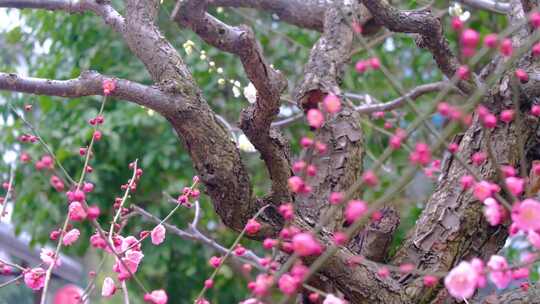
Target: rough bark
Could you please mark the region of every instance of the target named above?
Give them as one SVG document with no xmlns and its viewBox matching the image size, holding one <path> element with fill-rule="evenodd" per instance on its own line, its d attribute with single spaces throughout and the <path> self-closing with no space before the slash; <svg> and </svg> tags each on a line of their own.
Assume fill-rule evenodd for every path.
<svg viewBox="0 0 540 304">
<path fill-rule="evenodd" d="M 465 191 L 460 187 L 460 178 L 469 172 L 454 158 L 427 204 L 415 226 L 393 259 L 393 264 L 414 263 L 418 269 L 433 272 L 446 272 L 462 260 L 477 257 L 485 259 L 498 252 L 504 244 L 508 235 L 507 230 L 507 223 L 494 227 L 489 225 L 482 213 L 482 203 L 472 196 L 471 190 Z M 519 87 L 518 97 L 512 91 L 511 81 L 513 74 L 509 70 L 496 85 L 492 87 L 483 99 L 483 103 L 492 113 L 497 114 L 503 110 L 514 106 L 513 98 L 519 99 L 521 120 L 517 119 L 508 124 L 499 123 L 496 128 L 489 130 L 483 127 L 477 117 L 462 137 L 457 156 L 470 163 L 472 154 L 479 151 L 488 151 L 487 144 L 491 147 L 496 161 L 488 160 L 479 166 L 473 167 L 475 171 L 483 180 L 498 182 L 497 167 L 507 164 L 519 168 L 524 165 L 524 173 L 529 171 L 532 161 L 540 157 L 539 151 L 540 143 L 536 130 L 538 126 L 538 120 L 527 115 L 531 105 L 532 97 L 536 97 L 536 80 Z M 445 290 L 424 288 L 421 277 L 409 276 L 400 280 L 406 284 L 405 293 L 415 302 L 454 303 Z M 520 46 L 529 33 L 524 26 L 513 38 L 514 46 Z M 514 14 L 510 15 L 513 23 L 524 19 L 524 15 L 518 4 L 513 0 Z M 529 54 L 518 61 L 517 67 L 529 69 L 534 65 Z M 525 143 L 524 162 L 520 161 L 522 156 L 519 146 L 522 139 Z M 501 59 L 496 57 L 495 62 L 501 63 Z"/>
<path fill-rule="evenodd" d="M 267 166 L 273 182 L 273 196 L 265 200 L 258 200 L 253 196 L 248 173 L 242 163 L 239 152 L 225 127 L 216 119 L 179 54 L 161 34 L 154 22 L 159 2 L 148 0 L 126 0 L 125 20 L 109 4 L 88 0 L 75 1 L 59 0 L 36 1 L 32 0 L 11 1 L 0 0 L 0 6 L 37 8 L 73 12 L 94 11 L 122 36 L 132 51 L 145 65 L 156 85 L 151 87 L 119 79 L 114 95 L 155 109 L 169 121 L 185 144 L 218 214 L 229 228 L 239 231 L 262 204 L 277 203 L 290 198 L 285 181 L 290 175 L 290 163 L 285 142 L 270 128 L 279 107 L 279 96 L 284 87 L 283 76 L 266 62 L 251 30 L 244 26 L 230 27 L 206 13 L 206 5 L 245 6 L 274 12 L 289 22 L 322 31 L 322 36 L 312 49 L 302 80 L 295 91 L 298 104 L 307 110 L 318 106 L 327 93 L 341 94 L 339 87 L 343 70 L 349 59 L 353 42 L 352 22 L 363 24 L 372 18 L 354 1 L 271 1 L 217 0 L 180 2 L 174 17 L 181 25 L 189 27 L 209 43 L 240 58 L 247 74 L 258 90 L 257 102 L 243 112 L 240 125 L 259 151 Z M 482 205 L 467 191 L 460 190 L 459 180 L 467 171 L 454 158 L 449 165 L 416 225 L 391 261 L 395 265 L 407 262 L 414 263 L 418 269 L 431 272 L 448 271 L 460 260 L 476 256 L 485 258 L 499 250 L 507 237 L 505 225 L 490 227 L 482 214 Z M 454 302 L 441 287 L 425 289 L 419 276 L 411 275 L 396 280 L 377 276 L 377 264 L 367 261 L 353 267 L 349 260 L 359 252 L 373 260 L 384 261 L 390 238 L 400 218 L 389 210 L 382 210 L 388 213 L 382 222 L 370 225 L 357 238 L 361 247 L 339 248 L 320 269 L 319 276 L 327 279 L 353 303 L 393 303 Z M 315 139 L 329 145 L 326 155 L 306 155 L 318 169 L 317 175 L 308 181 L 314 190 L 310 195 L 293 197 L 299 215 L 293 224 L 304 230 L 312 231 L 328 210 L 328 195 L 334 191 L 345 191 L 360 177 L 362 169 L 363 140 L 357 112 L 346 102 L 339 114 L 327 115 L 325 124 L 316 133 Z M 497 166 L 504 164 L 529 167 L 532 161 L 540 158 L 540 146 L 537 133 L 538 119 L 528 117 L 526 123 L 514 122 L 486 131 L 476 119 L 464 135 L 457 156 L 468 161 L 473 153 L 490 146 L 496 157 L 495 162 L 487 161 L 474 169 L 485 180 L 495 180 Z M 450 78 L 460 64 L 453 55 L 443 34 L 440 21 L 428 11 L 398 11 L 385 1 L 363 0 L 377 21 L 394 31 L 420 34 L 421 44 L 429 48 L 442 71 Z M 71 97 L 100 94 L 103 76 L 89 72 L 74 80 L 51 81 L 0 74 L 0 89 L 31 93 Z M 519 97 L 522 114 L 528 111 L 532 99 L 540 96 L 538 66 L 529 55 L 518 61 L 517 66 L 530 72 L 530 82 L 521 86 Z M 484 96 L 483 104 L 496 114 L 513 104 L 509 73 Z M 333 218 L 322 225 L 319 240 L 329 248 L 333 232 L 342 228 L 342 213 L 339 209 Z M 273 208 L 268 208 L 259 237 L 276 234 L 283 224 Z M 530 296 L 517 291 L 505 294 L 499 299 L 505 303 L 521 303 Z M 512 0 L 511 22 L 525 18 L 519 0 Z M 520 150 L 515 148 L 521 138 L 526 139 L 524 164 L 520 163 Z M 513 38 L 516 45 L 530 33 L 525 27 Z M 459 88 L 470 93 L 470 84 L 461 82 Z M 314 259 L 305 259 L 308 264 Z"/>
<path fill-rule="evenodd" d="M 215 210 L 227 226 L 238 231 L 242 230 L 246 223 L 262 204 L 253 197 L 249 176 L 241 160 L 239 152 L 226 129 L 216 118 L 214 114 L 202 96 L 188 69 L 177 52 L 162 35 L 154 23 L 154 18 L 157 12 L 158 2 L 145 0 L 129 0 L 126 6 L 126 31 L 124 35 L 126 42 L 134 54 L 144 63 L 152 78 L 164 91 L 186 102 L 176 102 L 174 111 L 162 113 L 172 125 L 183 141 L 214 205 Z M 264 225 L 260 235 L 275 234 L 279 226 L 275 222 L 274 225 Z M 276 218 L 273 214 L 270 218 Z"/>
<path fill-rule="evenodd" d="M 419 34 L 419 39 L 417 39 L 417 45 L 422 48 L 426 48 L 432 53 L 433 57 L 439 68 L 448 78 L 453 78 L 460 64 L 459 60 L 453 53 L 447 40 L 444 36 L 441 21 L 431 13 L 430 9 L 425 9 L 410 11 L 402 11 L 395 8 L 388 4 L 387 0 L 364 0 L 362 3 L 366 6 L 373 16 L 375 20 L 392 31 L 398 32 Z M 475 88 L 471 83 L 464 81 L 459 81 L 457 86 L 465 92 L 470 93 Z"/>
<path fill-rule="evenodd" d="M 268 12 L 276 15 L 279 19 L 303 28 L 312 29 L 320 32 L 324 32 L 324 18 L 325 14 L 333 5 L 336 1 L 326 0 L 238 0 L 210 0 L 209 4 L 214 6 L 235 7 L 242 7 L 251 8 Z M 380 28 L 373 20 L 369 14 L 366 14 L 366 8 L 360 5 L 361 15 L 366 17 L 360 21 L 364 29 L 364 33 L 374 33 Z"/>
<path fill-rule="evenodd" d="M 287 180 L 292 174 L 290 158 L 289 144 L 279 130 L 271 128 L 271 124 L 278 114 L 281 103 L 281 94 L 285 89 L 287 84 L 283 75 L 268 64 L 264 58 L 262 49 L 258 43 L 251 28 L 244 25 L 234 27 L 223 23 L 206 12 L 207 6 L 207 1 L 179 1 L 171 17 L 182 26 L 188 27 L 208 43 L 220 49 L 238 56 L 242 63 L 247 76 L 257 90 L 257 101 L 243 110 L 241 116 L 240 127 L 261 155 L 267 167 L 272 184 L 272 191 L 268 201 L 276 205 L 292 200 L 287 184 Z"/>
<path fill-rule="evenodd" d="M 171 109 L 175 102 L 183 102 L 176 100 L 156 87 L 152 86 L 147 86 L 127 80 L 104 76 L 94 71 L 87 71 L 82 73 L 79 78 L 67 80 L 53 80 L 19 76 L 15 74 L 0 73 L 0 90 L 6 90 L 41 95 L 67 97 L 71 98 L 96 95 L 103 95 L 103 91 L 102 84 L 105 79 L 114 79 L 117 88 L 109 96 L 130 101 L 149 108 L 161 113 Z"/>
<path fill-rule="evenodd" d="M 316 132 L 315 140 L 327 144 L 327 154 L 322 156 L 309 156 L 318 170 L 316 175 L 308 180 L 314 191 L 305 196 L 297 196 L 295 202 L 300 215 L 314 226 L 330 208 L 328 197 L 331 192 L 345 191 L 361 176 L 363 149 L 363 137 L 358 114 L 347 103 L 343 103 L 344 107 L 342 111 L 335 115 L 327 115 L 326 121 L 322 128 Z M 325 17 L 325 29 L 323 34 L 312 49 L 309 60 L 304 69 L 304 76 L 296 90 L 296 99 L 298 103 L 305 111 L 319 106 L 325 95 L 331 93 L 340 95 L 339 86 L 344 69 L 349 60 L 352 47 L 353 31 L 350 25 L 357 17 L 354 13 L 359 8 L 355 5 L 345 5 L 339 8 L 335 5 L 327 11 Z M 338 210 L 324 225 L 330 232 L 341 228 L 343 216 L 342 210 Z"/>
</svg>

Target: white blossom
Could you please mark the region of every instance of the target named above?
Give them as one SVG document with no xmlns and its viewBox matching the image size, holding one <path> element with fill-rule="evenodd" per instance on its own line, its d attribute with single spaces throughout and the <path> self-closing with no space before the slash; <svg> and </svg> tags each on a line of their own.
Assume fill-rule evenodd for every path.
<svg viewBox="0 0 540 304">
<path fill-rule="evenodd" d="M 250 82 L 248 86 L 244 87 L 243 92 L 244 97 L 248 100 L 248 102 L 252 104 L 256 102 L 257 91 L 254 85 Z"/>
<path fill-rule="evenodd" d="M 256 149 L 255 148 L 249 140 L 244 134 L 242 134 L 238 136 L 238 141 L 237 145 L 240 150 L 245 152 L 249 152 L 251 153 L 256 152 Z"/>
<path fill-rule="evenodd" d="M 345 304 L 345 302 L 339 298 L 335 296 L 332 294 L 328 294 L 323 302 L 323 304 Z"/>
<path fill-rule="evenodd" d="M 237 98 L 241 96 L 241 93 L 238 87 L 237 86 L 233 86 L 232 89 L 233 95 L 236 99 Z"/>
<path fill-rule="evenodd" d="M 468 11 L 464 11 L 460 4 L 458 3 L 454 3 L 453 5 L 448 8 L 449 14 L 450 16 L 457 17 L 463 22 L 467 21 L 470 17 L 470 12 Z"/>
</svg>

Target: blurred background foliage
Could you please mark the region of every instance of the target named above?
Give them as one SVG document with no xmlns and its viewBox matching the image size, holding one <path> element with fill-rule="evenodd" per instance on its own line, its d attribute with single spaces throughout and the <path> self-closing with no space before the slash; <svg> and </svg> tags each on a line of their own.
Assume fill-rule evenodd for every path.
<svg viewBox="0 0 540 304">
<path fill-rule="evenodd" d="M 89 197 L 89 204 L 98 204 L 102 210 L 101 223 L 106 226 L 110 222 L 114 198 L 121 195 L 120 186 L 132 175 L 127 164 L 138 158 L 145 174 L 129 203 L 137 204 L 162 218 L 173 208 L 162 193 L 177 195 L 185 185 L 189 185 L 194 174 L 190 159 L 167 121 L 145 108 L 112 99 L 105 108 L 104 139 L 96 145 L 95 156 L 91 161 L 94 171 L 87 179 L 96 185 L 96 190 Z M 119 36 L 104 25 L 101 19 L 90 13 L 73 15 L 35 10 L 2 11 L 9 21 L 0 28 L 0 71 L 24 74 L 29 76 L 58 79 L 75 78 L 84 70 L 96 70 L 104 74 L 151 84 L 150 78 L 143 65 L 129 51 Z M 95 116 L 99 108 L 99 99 L 92 97 L 73 99 L 5 93 L 0 94 L 0 149 L 4 158 L 0 163 L 0 180 L 6 180 L 11 160 L 23 151 L 30 153 L 34 162 L 46 153 L 39 144 L 20 144 L 16 138 L 30 131 L 13 114 L 8 103 L 33 124 L 73 178 L 78 178 L 83 164 L 78 149 L 86 145 L 92 133 L 87 121 Z M 191 32 L 180 28 L 169 20 L 174 3 L 170 0 L 165 0 L 160 11 L 159 24 L 164 34 L 183 56 L 212 108 L 234 126 L 241 110 L 248 103 L 243 96 L 235 97 L 231 82 L 240 81 L 240 91 L 248 84 L 238 59 L 206 45 Z M 216 253 L 204 246 L 168 234 L 165 243 L 156 248 L 147 242 L 143 243 L 144 258 L 138 275 L 149 289 L 166 288 L 172 303 L 191 303 L 211 271 L 206 261 Z M 213 8 L 211 13 L 230 24 L 247 24 L 253 27 L 269 62 L 285 74 L 290 85 L 283 99 L 289 99 L 300 78 L 311 47 L 319 37 L 318 33 L 286 24 L 270 14 L 247 9 L 231 9 Z M 32 244 L 38 247 L 48 242 L 49 231 L 57 228 L 66 214 L 65 194 L 55 192 L 49 183 L 50 174 L 35 170 L 32 164 L 25 165 L 18 162 L 15 181 L 17 198 L 12 220 L 18 233 L 25 231 L 32 235 Z M 429 53 L 417 48 L 411 36 L 381 32 L 369 38 L 382 62 L 406 89 L 443 79 Z M 369 57 L 358 43 L 352 62 L 344 76 L 343 91 L 370 95 L 380 101 L 387 101 L 399 96 L 378 71 L 359 76 L 354 70 L 354 62 Z M 394 243 L 399 243 L 418 216 L 432 188 L 432 182 L 419 176 L 395 204 L 402 210 L 402 223 Z M 235 303 L 247 296 L 246 279 L 236 275 L 226 266 L 207 298 L 213 303 Z M 374 159 L 381 154 L 388 141 L 388 135 L 384 134 L 384 121 L 363 117 L 367 152 L 365 168 L 369 168 Z M 394 154 L 380 177 L 381 185 L 364 193 L 366 199 L 378 198 L 408 164 L 408 152 L 404 149 Z M 221 224 L 207 198 L 203 196 L 201 202 L 203 209 L 202 230 L 226 246 L 237 236 Z M 257 153 L 243 153 L 257 194 L 265 194 L 269 186 L 266 171 Z M 504 17 L 472 10 L 470 25 L 484 34 L 498 31 L 505 27 Z M 83 240 L 63 252 L 81 258 L 88 270 L 94 270 L 100 255 Z M 293 146 L 293 151 L 298 151 L 298 138 L 309 131 L 302 120 L 283 129 Z M 386 117 L 394 126 L 404 127 L 416 117 L 404 108 Z M 125 235 L 138 233 L 154 226 L 134 216 L 124 231 Z M 192 210 L 182 209 L 169 222 L 184 228 L 193 215 Z M 416 102 L 421 110 L 432 101 L 434 94 L 427 94 Z M 92 234 L 91 227 L 86 224 L 76 224 L 85 240 Z M 299 111 L 285 102 L 280 118 Z M 428 133 L 422 129 L 413 135 L 416 140 L 430 141 Z M 448 1 L 435 1 L 436 11 L 447 12 Z M 136 284 L 129 283 L 133 298 L 142 298 Z M 189 40 L 194 42 L 193 53 L 187 54 L 183 45 Z M 411 1 L 401 6 L 405 8 L 415 8 L 425 4 Z M 114 7 L 123 12 L 123 1 L 113 0 Z M 247 245 L 262 254 L 258 244 L 244 241 Z M 435 116 L 432 122 L 439 128 L 445 123 Z M 448 30 L 447 34 L 455 48 L 455 34 Z M 28 104 L 33 105 L 33 111 L 24 113 L 23 107 Z M 444 18 L 445 28 L 450 29 L 447 14 Z M 98 280 L 98 295 L 105 271 Z M 85 278 L 80 283 L 83 287 L 88 282 Z M 225 78 L 225 85 L 220 84 L 220 78 Z"/>
</svg>

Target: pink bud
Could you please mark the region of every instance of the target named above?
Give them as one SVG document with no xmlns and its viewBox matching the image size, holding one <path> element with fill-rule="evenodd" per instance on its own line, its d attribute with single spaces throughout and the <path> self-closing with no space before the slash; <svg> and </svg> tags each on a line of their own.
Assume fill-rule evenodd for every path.
<svg viewBox="0 0 540 304">
<path fill-rule="evenodd" d="M 317 170 L 315 166 L 313 165 L 308 165 L 307 170 L 306 169 L 308 176 L 315 176 L 317 172 Z"/>
<path fill-rule="evenodd" d="M 437 277 L 429 275 L 425 275 L 423 279 L 423 284 L 427 287 L 432 287 L 436 286 L 436 285 L 438 281 Z"/>
<path fill-rule="evenodd" d="M 525 181 L 521 178 L 520 178 L 512 176 L 511 177 L 507 177 L 505 180 L 506 185 L 511 193 L 517 196 L 521 195 L 521 193 L 523 193 L 525 185 Z"/>
<path fill-rule="evenodd" d="M 306 162 L 302 160 L 303 161 L 298 161 L 293 164 L 293 172 L 298 173 L 302 171 L 306 166 Z"/>
<path fill-rule="evenodd" d="M 221 258 L 214 256 L 212 256 L 209 261 L 210 266 L 213 266 L 211 267 L 216 268 L 220 266 L 221 262 Z"/>
<path fill-rule="evenodd" d="M 484 45 L 489 48 L 494 48 L 497 46 L 498 38 L 497 34 L 492 33 L 487 35 L 486 35 L 484 39 Z"/>
<path fill-rule="evenodd" d="M 260 230 L 261 226 L 262 225 L 255 220 L 253 219 L 249 219 L 245 227 L 247 235 L 253 235 L 257 233 Z"/>
<path fill-rule="evenodd" d="M 304 148 L 307 148 L 313 145 L 314 141 L 311 139 L 307 137 L 302 137 L 300 141 L 300 145 Z"/>
<path fill-rule="evenodd" d="M 284 204 L 280 205 L 278 209 L 279 213 L 282 215 L 285 220 L 292 220 L 294 217 L 294 209 L 293 204 L 289 203 Z"/>
<path fill-rule="evenodd" d="M 511 56 L 513 52 L 513 48 L 512 41 L 508 38 L 506 38 L 501 42 L 500 49 L 501 54 L 507 57 Z"/>
<path fill-rule="evenodd" d="M 522 69 L 516 69 L 515 74 L 515 76 L 519 79 L 521 83 L 527 83 L 529 79 L 529 77 L 526 71 Z"/>
<path fill-rule="evenodd" d="M 538 117 L 540 116 L 540 105 L 533 105 L 531 108 L 531 114 Z"/>
<path fill-rule="evenodd" d="M 305 186 L 305 184 L 301 177 L 297 176 L 293 176 L 288 179 L 288 185 L 290 190 L 295 193 L 299 193 L 304 192 Z"/>
<path fill-rule="evenodd" d="M 507 110 L 503 110 L 500 115 L 500 120 L 506 123 L 510 123 L 513 120 L 514 116 L 514 110 L 508 109 Z"/>
<path fill-rule="evenodd" d="M 103 85 L 102 83 L 104 95 L 108 95 L 115 90 L 116 86 L 116 84 L 114 80 L 110 79 L 107 79 L 103 80 Z"/>
<path fill-rule="evenodd" d="M 341 109 L 341 103 L 339 97 L 333 94 L 329 94 L 324 98 L 323 103 L 324 106 L 326 111 L 330 113 L 336 113 L 340 111 Z"/>
<path fill-rule="evenodd" d="M 460 42 L 462 46 L 462 47 L 469 48 L 474 48 L 477 46 L 479 39 L 479 35 L 475 30 L 471 29 L 466 29 L 461 33 Z"/>
<path fill-rule="evenodd" d="M 320 110 L 316 109 L 310 109 L 307 114 L 307 117 L 308 123 L 311 127 L 315 128 L 319 128 L 323 125 L 324 121 L 324 117 Z"/>
<path fill-rule="evenodd" d="M 540 13 L 538 12 L 532 12 L 529 16 L 529 21 L 532 27 L 533 27 L 536 29 L 540 27 Z"/>
<path fill-rule="evenodd" d="M 358 61 L 355 66 L 356 71 L 361 74 L 367 71 L 368 67 L 368 63 L 365 61 Z"/>
<path fill-rule="evenodd" d="M 205 280 L 204 284 L 205 288 L 209 289 L 213 287 L 213 280 L 209 279 Z"/>
<path fill-rule="evenodd" d="M 102 134 L 99 130 L 95 130 L 97 131 L 94 131 L 93 136 L 94 140 L 98 141 L 102 138 Z"/>
<path fill-rule="evenodd" d="M 335 244 L 339 246 L 342 246 L 346 244 L 348 240 L 348 238 L 346 234 L 342 232 L 335 232 L 334 235 L 333 239 Z"/>
<path fill-rule="evenodd" d="M 467 66 L 463 65 L 457 69 L 456 73 L 459 79 L 464 80 L 468 80 L 469 78 L 469 69 Z"/>
<path fill-rule="evenodd" d="M 483 125 L 487 128 L 495 128 L 497 123 L 497 119 L 496 116 L 490 113 L 490 114 L 485 115 L 482 119 Z"/>
<path fill-rule="evenodd" d="M 487 157 L 486 153 L 482 152 L 477 152 L 473 154 L 471 158 L 474 165 L 478 166 L 482 164 L 486 159 Z"/>
<path fill-rule="evenodd" d="M 94 185 L 92 184 L 93 183 L 85 182 L 82 188 L 83 191 L 87 193 L 92 192 L 94 189 Z"/>
<path fill-rule="evenodd" d="M 294 252 L 301 256 L 305 256 L 318 255 L 322 252 L 322 246 L 318 242 L 313 236 L 312 234 L 308 233 L 298 233 L 293 237 L 292 242 Z"/>
<path fill-rule="evenodd" d="M 389 275 L 390 273 L 388 268 L 386 267 L 382 267 L 378 269 L 377 273 L 381 278 L 385 278 L 389 277 Z"/>
<path fill-rule="evenodd" d="M 344 195 L 343 197 L 343 193 L 339 192 L 333 192 L 331 193 L 329 198 L 330 204 L 335 205 L 339 204 L 342 202 Z"/>
<path fill-rule="evenodd" d="M 278 242 L 274 239 L 273 239 L 268 238 L 263 241 L 263 247 L 268 250 L 269 250 L 276 246 Z"/>
<path fill-rule="evenodd" d="M 87 217 L 91 220 L 98 218 L 100 214 L 100 208 L 98 206 L 94 205 L 95 206 L 89 206 L 87 213 Z"/>
<path fill-rule="evenodd" d="M 380 60 L 376 57 L 372 57 L 374 58 L 370 58 L 369 61 L 370 67 L 375 70 L 376 70 L 380 69 L 381 65 Z"/>
<path fill-rule="evenodd" d="M 440 102 L 437 106 L 437 110 L 439 114 L 445 117 L 447 117 L 449 116 L 451 107 L 450 106 L 447 102 Z"/>
<path fill-rule="evenodd" d="M 346 220 L 349 224 L 354 222 L 364 215 L 367 211 L 367 205 L 364 201 L 358 200 L 351 200 L 347 205 L 347 206 L 345 210 L 345 216 Z"/>
<path fill-rule="evenodd" d="M 373 187 L 377 185 L 378 183 L 378 179 L 374 172 L 371 170 L 367 170 L 362 176 L 362 181 L 367 185 Z"/>
<path fill-rule="evenodd" d="M 456 31 L 460 31 L 463 27 L 463 22 L 458 18 L 460 17 L 453 17 L 451 21 L 451 25 L 454 30 Z"/>
<path fill-rule="evenodd" d="M 460 181 L 461 187 L 465 190 L 471 188 L 474 183 L 474 177 L 470 175 L 465 175 L 461 177 Z"/>
<path fill-rule="evenodd" d="M 539 42 L 535 44 L 534 44 L 532 48 L 532 52 L 533 56 L 539 56 L 540 54 L 540 42 Z"/>
<path fill-rule="evenodd" d="M 448 151 L 453 154 L 457 152 L 459 148 L 459 145 L 458 144 L 453 142 L 448 145 Z"/>
</svg>

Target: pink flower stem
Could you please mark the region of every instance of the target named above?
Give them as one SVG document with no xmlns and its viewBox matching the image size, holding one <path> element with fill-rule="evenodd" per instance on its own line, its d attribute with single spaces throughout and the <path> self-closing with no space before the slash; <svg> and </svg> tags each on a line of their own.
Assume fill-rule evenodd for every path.
<svg viewBox="0 0 540 304">
<path fill-rule="evenodd" d="M 8 103 L 8 107 L 10 107 L 11 111 L 21 120 L 38 140 L 47 153 L 54 160 L 56 164 L 61 170 L 64 176 L 65 176 L 69 183 L 73 184 L 77 183 L 74 180 L 60 162 L 50 147 L 43 139 L 40 135 L 35 127 L 27 120 L 20 114 L 16 111 L 10 103 Z"/>
<path fill-rule="evenodd" d="M 169 220 L 172 215 L 178 210 L 181 205 L 178 202 L 174 209 L 170 211 L 169 214 L 156 225 L 157 226 L 161 225 Z M 142 242 L 142 241 L 150 236 L 150 234 L 146 234 L 130 246 L 120 253 L 120 255 L 124 254 L 124 253 L 133 248 Z M 196 203 L 196 213 L 194 217 L 192 225 L 196 226 L 199 216 L 198 212 L 200 208 L 198 203 Z M 198 182 L 194 182 L 190 188 L 192 190 L 195 188 Z"/>
<path fill-rule="evenodd" d="M 58 242 L 57 246 L 55 251 L 54 260 L 47 269 L 40 304 L 45 304 L 46 302 L 47 292 L 52 272 L 60 253 L 62 247 L 64 235 L 66 231 L 69 221 L 69 211 L 64 221 Z M 84 164 L 80 178 L 75 191 L 79 191 L 83 182 L 85 177 L 86 171 L 92 151 L 95 140 L 93 135 L 90 142 L 88 147 Z M 107 98 L 106 94 L 102 99 L 101 107 L 98 115 L 102 115 Z M 98 123 L 94 127 L 94 131 L 96 131 L 98 127 Z"/>
<path fill-rule="evenodd" d="M 240 233 L 231 246 L 228 250 L 224 257 L 222 258 L 220 263 L 218 267 L 215 268 L 209 279 L 213 280 L 225 262 L 229 257 L 233 251 L 234 249 L 246 233 L 246 227 L 244 227 L 244 228 Z M 208 288 L 204 286 L 198 295 L 195 301 L 196 304 L 204 295 Z M 266 205 L 259 209 L 257 213 L 250 219 L 255 220 L 263 211 L 270 205 Z"/>
</svg>

